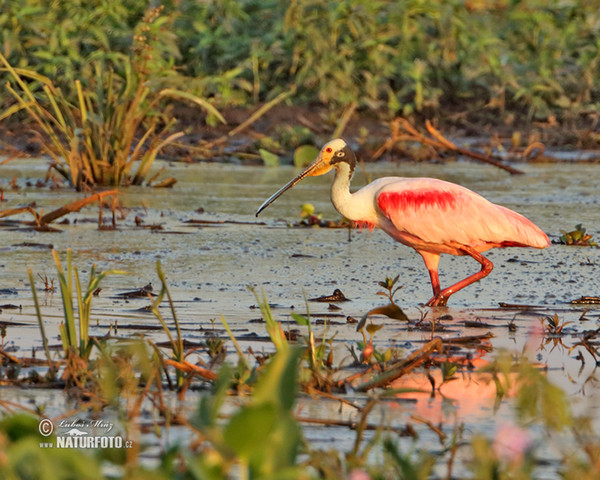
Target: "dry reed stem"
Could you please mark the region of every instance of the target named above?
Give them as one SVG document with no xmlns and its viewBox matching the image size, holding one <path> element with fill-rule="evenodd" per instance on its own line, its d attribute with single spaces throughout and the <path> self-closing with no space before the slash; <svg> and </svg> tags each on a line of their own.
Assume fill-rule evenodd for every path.
<svg viewBox="0 0 600 480">
<path fill-rule="evenodd" d="M 2 407 L 12 414 L 15 413 L 15 409 L 19 409 L 35 416 L 39 416 L 40 415 L 38 411 L 15 402 L 0 399 L 0 407 Z"/>
</svg>

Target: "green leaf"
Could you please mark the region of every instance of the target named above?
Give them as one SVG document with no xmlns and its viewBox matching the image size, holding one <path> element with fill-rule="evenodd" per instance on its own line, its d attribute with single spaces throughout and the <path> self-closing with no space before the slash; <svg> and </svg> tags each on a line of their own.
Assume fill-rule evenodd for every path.
<svg viewBox="0 0 600 480">
<path fill-rule="evenodd" d="M 39 430 L 40 419 L 29 414 L 23 413 L 19 413 L 2 418 L 0 421 L 0 432 L 4 433 L 9 441 L 15 442 L 23 438 L 30 436 L 37 438 L 40 437 Z"/>
<path fill-rule="evenodd" d="M 309 325 L 309 319 L 304 316 L 292 312 L 291 315 L 291 317 L 300 325 L 305 326 Z"/>
<path fill-rule="evenodd" d="M 270 436 L 268 445 L 263 445 L 265 453 L 264 457 L 258 462 L 252 465 L 255 470 L 261 470 L 265 475 L 263 477 L 284 479 L 287 478 L 291 480 L 301 478 L 298 472 L 290 472 L 283 469 L 293 469 L 297 462 L 297 456 L 299 448 L 302 442 L 302 432 L 300 427 L 292 415 L 288 414 L 278 419 L 277 429 Z"/>
<path fill-rule="evenodd" d="M 365 314 L 361 318 L 357 326 L 357 331 L 360 331 L 364 326 L 367 320 L 369 315 L 376 314 L 382 314 L 390 318 L 399 320 L 404 321 L 409 321 L 409 319 L 400 307 L 395 304 L 389 304 L 382 307 L 378 307 L 371 310 Z"/>
<path fill-rule="evenodd" d="M 313 204 L 309 203 L 306 203 L 302 205 L 302 210 L 300 215 L 303 219 L 309 217 L 314 214 L 315 210 L 315 208 Z"/>
<path fill-rule="evenodd" d="M 254 390 L 254 401 L 256 404 L 265 403 L 275 403 L 283 411 L 287 411 L 291 409 L 295 401 L 296 391 L 296 379 L 298 371 L 298 363 L 303 350 L 296 348 L 290 348 L 278 351 L 276 355 L 272 357 L 265 371 L 260 378 L 257 383 Z"/>
<path fill-rule="evenodd" d="M 264 291 L 261 299 L 252 287 L 247 287 L 254 293 L 265 321 L 266 328 L 273 343 L 278 351 L 287 350 L 288 346 L 288 343 L 282 332 L 280 323 L 275 321 Z"/>
<path fill-rule="evenodd" d="M 293 160 L 296 167 L 303 167 L 307 166 L 314 161 L 314 159 L 318 156 L 319 150 L 312 145 L 302 145 L 297 147 L 295 151 Z"/>
<path fill-rule="evenodd" d="M 279 416 L 277 408 L 274 404 L 267 403 L 258 405 L 246 406 L 242 408 L 235 414 L 231 418 L 224 431 L 224 439 L 226 444 L 236 452 L 239 456 L 249 458 L 269 447 L 265 444 L 268 437 L 277 425 Z"/>
<path fill-rule="evenodd" d="M 378 325 L 374 324 L 370 323 L 372 324 L 367 325 L 366 329 L 369 334 L 372 335 L 382 328 L 383 328 L 383 325 Z"/>
<path fill-rule="evenodd" d="M 219 371 L 218 377 L 214 385 L 213 390 L 210 394 L 203 395 L 200 399 L 196 413 L 191 421 L 192 425 L 200 430 L 204 430 L 211 427 L 214 427 L 230 386 L 233 375 L 231 369 L 227 364 L 223 364 Z"/>
<path fill-rule="evenodd" d="M 275 167 L 279 166 L 279 157 L 275 154 L 263 149 L 259 149 L 259 152 L 262 159 L 265 165 L 271 167 Z"/>
</svg>

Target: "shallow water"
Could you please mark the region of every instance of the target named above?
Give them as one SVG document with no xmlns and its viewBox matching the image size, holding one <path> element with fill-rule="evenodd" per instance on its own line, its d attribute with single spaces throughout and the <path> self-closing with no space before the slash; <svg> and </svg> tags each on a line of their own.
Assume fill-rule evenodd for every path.
<svg viewBox="0 0 600 480">
<path fill-rule="evenodd" d="M 300 205 L 310 201 L 325 219 L 340 219 L 329 201 L 330 176 L 306 179 L 255 218 L 256 207 L 298 172 L 289 167 L 262 168 L 207 164 L 167 164 L 167 172 L 179 180 L 174 190 L 129 188 L 120 197 L 125 214 L 116 231 L 97 230 L 97 206 L 69 215 L 70 225 L 59 224 L 60 233 L 38 233 L 22 226 L 0 222 L 0 289 L 16 289 L 0 294 L 0 304 L 13 304 L 22 308 L 0 312 L 0 322 L 18 323 L 7 327 L 6 350 L 23 357 L 41 345 L 26 269 L 56 279 L 49 243 L 62 254 L 69 246 L 85 282 L 92 262 L 100 269 L 128 270 L 129 276 L 113 275 L 103 281 L 101 294 L 94 300 L 92 335 L 103 335 L 117 322 L 120 336 L 143 334 L 159 341 L 166 339 L 161 330 L 139 330 L 148 326 L 160 326 L 154 316 L 136 310 L 149 304 L 149 300 L 113 298 L 117 293 L 142 287 L 150 282 L 158 289 L 155 264 L 160 258 L 188 341 L 199 342 L 213 329 L 222 332 L 219 319 L 223 314 L 243 347 L 271 350 L 262 324 L 252 321 L 261 318 L 249 285 L 264 289 L 278 320 L 289 321 L 289 311 L 306 312 L 305 299 L 330 294 L 337 287 L 349 298 L 333 316 L 326 303 L 310 303 L 311 318 L 329 320 L 328 335 L 336 334 L 337 360 L 348 356 L 346 345 L 363 339 L 346 320 L 348 316 L 359 318 L 370 309 L 385 304 L 376 282 L 399 274 L 402 287 L 395 299 L 412 321 L 410 325 L 378 316 L 374 321 L 385 326 L 375 336 L 376 347 L 382 351 L 391 346 L 414 350 L 432 334 L 412 327 L 426 311 L 431 319 L 444 314 L 442 338 L 482 334 L 492 330 L 491 348 L 520 352 L 527 346 L 530 359 L 549 366 L 548 376 L 572 396 L 575 409 L 592 413 L 598 424 L 599 387 L 595 379 L 595 361 L 584 350 L 585 366 L 574 357 L 581 346 L 570 352 L 579 332 L 600 327 L 600 305 L 572 306 L 569 302 L 584 295 L 600 295 L 600 249 L 554 245 L 544 250 L 514 248 L 491 250 L 487 255 L 496 266 L 490 276 L 451 297 L 449 309 L 428 309 L 421 306 L 431 295 L 427 272 L 419 255 L 378 231 L 352 231 L 350 242 L 348 229 L 289 228 L 287 224 L 299 221 Z M 600 234 L 598 222 L 600 165 L 533 164 L 520 166 L 527 174 L 514 177 L 494 168 L 471 163 L 438 164 L 368 164 L 369 176 L 432 176 L 459 183 L 498 203 L 524 214 L 556 240 L 561 229 L 570 230 L 581 222 L 597 240 Z M 472 388 L 481 383 L 467 377 L 448 389 L 447 398 L 412 397 L 411 402 L 388 403 L 382 414 L 402 425 L 412 413 L 452 424 L 457 418 L 474 431 L 492 432 L 499 421 L 512 417 L 511 409 L 505 404 L 493 415 L 494 392 Z M 4 192 L 7 200 L 0 208 L 10 208 L 34 201 L 47 212 L 81 196 L 66 189 L 53 190 L 26 186 L 44 176 L 46 168 L 40 161 L 19 160 L 0 167 L 0 176 L 10 179 L 17 176 L 21 190 Z M 60 293 L 42 293 L 40 280 L 37 285 L 50 344 L 59 344 L 58 327 L 63 314 Z M 305 434 L 315 444 L 349 450 L 355 435 L 346 428 L 306 427 Z M 545 345 L 539 334 L 540 316 L 556 314 L 573 323 L 563 341 L 566 347 Z M 479 269 L 471 258 L 443 256 L 440 268 L 442 288 Z M 299 415 L 349 418 L 356 414 L 336 402 L 300 398 Z M 61 414 L 64 407 L 61 392 L 49 391 L 46 401 L 49 413 Z M 29 392 L 2 388 L 2 396 L 24 401 Z M 540 310 L 498 308 L 499 302 L 540 306 Z M 135 226 L 136 215 L 147 225 L 161 225 L 160 231 Z M 231 221 L 244 223 L 188 224 L 188 220 Z M 356 173 L 354 188 L 366 184 L 363 172 Z M 436 445 L 435 435 L 423 427 L 423 435 Z M 189 394 L 189 408 L 195 406 L 196 394 Z M 509 332 L 507 324 L 514 320 L 517 332 Z M 465 321 L 484 323 L 480 326 L 465 327 Z M 484 361 L 494 355 L 482 353 Z"/>
</svg>

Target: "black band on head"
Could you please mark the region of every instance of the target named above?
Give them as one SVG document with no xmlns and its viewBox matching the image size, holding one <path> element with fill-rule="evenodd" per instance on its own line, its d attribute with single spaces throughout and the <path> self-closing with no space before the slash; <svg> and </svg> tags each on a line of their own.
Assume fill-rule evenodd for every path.
<svg viewBox="0 0 600 480">
<path fill-rule="evenodd" d="M 345 154 L 339 157 L 336 151 L 330 162 L 331 165 L 335 165 L 337 163 L 344 162 L 348 163 L 352 171 L 354 171 L 356 164 L 356 158 L 353 152 L 347 144 L 343 149 L 339 151 Z"/>
</svg>

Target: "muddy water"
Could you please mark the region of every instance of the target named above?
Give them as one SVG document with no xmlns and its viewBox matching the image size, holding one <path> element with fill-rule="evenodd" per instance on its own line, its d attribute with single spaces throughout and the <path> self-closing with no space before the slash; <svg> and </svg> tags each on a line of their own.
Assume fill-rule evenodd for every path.
<svg viewBox="0 0 600 480">
<path fill-rule="evenodd" d="M 365 312 L 384 303 L 376 282 L 398 274 L 403 287 L 395 299 L 412 321 L 410 325 L 378 316 L 373 322 L 385 325 L 375 336 L 375 347 L 383 352 L 389 346 L 413 351 L 430 338 L 432 333 L 414 328 L 415 321 L 425 314 L 443 326 L 442 338 L 493 332 L 490 347 L 518 352 L 526 350 L 531 359 L 549 365 L 548 376 L 572 394 L 574 408 L 600 419 L 598 386 L 593 358 L 583 350 L 584 364 L 574 358 L 581 346 L 570 352 L 579 332 L 599 328 L 600 306 L 571 306 L 569 302 L 584 295 L 600 295 L 600 249 L 554 245 L 544 250 L 513 248 L 488 252 L 496 267 L 489 277 L 451 297 L 449 309 L 428 309 L 421 306 L 431 295 L 427 272 L 415 251 L 396 243 L 380 231 L 350 231 L 345 229 L 289 228 L 287 223 L 299 220 L 300 205 L 310 201 L 325 219 L 340 219 L 329 201 L 330 176 L 304 180 L 255 219 L 256 207 L 298 172 L 289 167 L 271 169 L 225 165 L 166 165 L 168 173 L 179 180 L 173 190 L 130 188 L 122 192 L 125 219 L 119 219 L 117 231 L 97 231 L 97 207 L 69 216 L 70 223 L 57 225 L 60 233 L 39 233 L 6 221 L 0 229 L 0 290 L 0 304 L 13 304 L 21 309 L 2 309 L 0 321 L 10 322 L 5 340 L 8 351 L 19 356 L 41 346 L 26 270 L 57 279 L 49 245 L 62 252 L 69 246 L 84 280 L 93 262 L 101 269 L 128 270 L 129 275 L 108 277 L 99 296 L 94 299 L 94 335 L 104 335 L 116 321 L 121 336 L 142 334 L 164 341 L 163 332 L 146 328 L 159 326 L 154 316 L 137 311 L 150 303 L 145 299 L 116 299 L 115 294 L 151 283 L 158 289 L 155 262 L 161 259 L 187 340 L 200 343 L 213 328 L 221 334 L 220 317 L 224 315 L 243 347 L 270 350 L 249 285 L 264 289 L 278 319 L 288 322 L 290 310 L 305 313 L 305 299 L 330 294 L 337 287 L 352 301 L 338 304 L 341 310 L 330 311 L 327 304 L 309 302 L 312 319 L 329 321 L 328 335 L 336 334 L 337 361 L 349 356 L 345 345 L 363 339 L 347 321 L 348 316 L 360 318 Z M 493 168 L 470 163 L 454 163 L 446 165 L 412 164 L 368 165 L 369 176 L 432 176 L 459 183 L 529 217 L 556 241 L 561 229 L 571 230 L 580 222 L 598 239 L 600 235 L 598 216 L 600 165 L 537 164 L 520 166 L 527 174 L 514 177 Z M 493 415 L 494 391 L 480 386 L 486 383 L 467 376 L 442 388 L 447 396 L 427 396 L 386 404 L 379 414 L 401 427 L 414 414 L 452 425 L 455 421 L 466 422 L 471 431 L 493 432 L 497 423 L 512 416 L 511 406 L 506 403 Z M 45 166 L 36 161 L 18 161 L 0 167 L 1 178 L 17 177 L 20 190 L 6 190 L 2 210 L 35 201 L 46 212 L 80 196 L 66 189 L 52 190 L 27 185 L 44 176 Z M 299 401 L 300 416 L 350 419 L 357 413 L 334 402 L 304 398 Z M 305 428 L 305 434 L 314 444 L 350 450 L 355 436 L 345 428 Z M 50 343 L 58 345 L 58 326 L 62 317 L 60 293 L 39 293 Z M 557 313 L 562 320 L 573 321 L 562 345 L 545 344 L 539 333 L 539 317 Z M 440 264 L 440 282 L 446 286 L 478 269 L 478 265 L 469 259 L 445 256 Z M 65 405 L 60 393 L 49 391 L 46 403 L 58 416 Z M 540 310 L 498 308 L 499 302 L 538 306 Z M 24 402 L 30 393 L 5 389 L 2 394 Z M 438 438 L 424 426 L 421 433 L 434 449 Z M 362 172 L 358 172 L 352 184 L 357 188 L 367 183 Z M 517 332 L 510 332 L 506 325 L 514 320 Z M 190 406 L 196 405 L 194 394 L 189 395 Z M 188 221 L 226 222 L 197 224 Z M 136 227 L 136 216 L 143 222 Z M 481 354 L 484 361 L 492 356 Z"/>
</svg>

